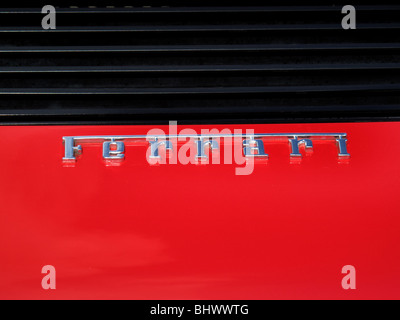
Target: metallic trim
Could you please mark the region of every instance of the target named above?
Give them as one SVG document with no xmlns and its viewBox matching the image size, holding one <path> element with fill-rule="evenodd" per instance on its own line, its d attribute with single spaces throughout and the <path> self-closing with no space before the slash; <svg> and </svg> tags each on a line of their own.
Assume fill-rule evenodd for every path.
<svg viewBox="0 0 400 320">
<path fill-rule="evenodd" d="M 211 150 L 218 150 L 218 142 L 212 139 L 226 138 L 239 139 L 243 139 L 243 152 L 246 157 L 261 157 L 268 158 L 268 154 L 265 153 L 263 141 L 288 141 L 291 148 L 290 158 L 302 158 L 299 148 L 299 146 L 304 145 L 307 151 L 312 151 L 313 145 L 313 141 L 324 140 L 332 141 L 336 143 L 338 150 L 338 157 L 341 159 L 348 159 L 350 155 L 347 150 L 347 133 L 264 133 L 254 134 L 225 134 L 195 135 L 119 135 L 106 136 L 102 135 L 86 136 L 73 136 L 63 137 L 63 141 L 65 150 L 64 162 L 72 162 L 76 161 L 76 157 L 82 153 L 82 147 L 79 143 L 103 143 L 103 155 L 104 159 L 109 160 L 117 159 L 119 160 L 124 159 L 124 153 L 125 149 L 124 142 L 143 140 L 150 143 L 151 149 L 150 158 L 160 159 L 158 149 L 161 145 L 165 146 L 166 150 L 173 151 L 173 146 L 170 139 L 193 139 L 196 144 L 197 154 L 196 159 L 207 159 L 204 151 L 205 145 L 210 145 Z M 111 150 L 112 145 L 115 149 Z"/>
</svg>

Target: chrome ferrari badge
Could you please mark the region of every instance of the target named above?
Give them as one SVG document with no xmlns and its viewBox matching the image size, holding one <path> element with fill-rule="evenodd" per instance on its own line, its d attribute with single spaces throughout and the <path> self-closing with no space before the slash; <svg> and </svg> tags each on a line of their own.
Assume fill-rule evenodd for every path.
<svg viewBox="0 0 400 320">
<path fill-rule="evenodd" d="M 306 152 L 313 151 L 315 142 L 324 141 L 331 141 L 337 144 L 338 157 L 343 158 L 351 157 L 347 150 L 347 133 L 261 133 L 259 134 L 244 134 L 240 135 L 234 134 L 229 135 L 223 134 L 201 135 L 148 135 L 82 136 L 73 136 L 63 137 L 63 141 L 65 150 L 63 161 L 67 162 L 76 161 L 76 156 L 82 153 L 84 143 L 95 143 L 102 144 L 102 152 L 104 160 L 123 160 L 125 157 L 125 144 L 130 142 L 141 141 L 146 141 L 150 151 L 149 159 L 157 159 L 161 158 L 159 151 L 161 147 L 170 152 L 174 152 L 174 145 L 177 145 L 176 141 L 188 140 L 188 143 L 192 143 L 196 151 L 196 159 L 200 160 L 207 159 L 206 148 L 208 148 L 212 151 L 218 151 L 221 139 L 240 142 L 244 157 L 249 158 L 268 158 L 264 145 L 265 141 L 277 143 L 287 142 L 290 148 L 290 157 L 295 158 L 301 158 L 300 146 L 304 146 Z"/>
</svg>

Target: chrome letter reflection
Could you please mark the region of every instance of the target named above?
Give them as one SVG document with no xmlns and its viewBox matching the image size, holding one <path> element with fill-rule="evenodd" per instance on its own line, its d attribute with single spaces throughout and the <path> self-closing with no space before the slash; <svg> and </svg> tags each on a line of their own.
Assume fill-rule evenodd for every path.
<svg viewBox="0 0 400 320">
<path fill-rule="evenodd" d="M 215 134 L 195 135 L 197 134 L 151 135 L 91 136 L 77 136 L 63 137 L 64 149 L 64 153 L 63 162 L 69 164 L 76 162 L 78 156 L 82 154 L 84 144 L 102 144 L 103 148 L 102 152 L 104 161 L 105 160 L 109 163 L 113 161 L 121 161 L 125 159 L 125 150 L 126 146 L 147 146 L 150 150 L 149 158 L 156 159 L 160 159 L 159 148 L 162 146 L 171 153 L 178 152 L 178 147 L 177 143 L 178 139 L 189 139 L 189 143 L 193 143 L 196 151 L 196 160 L 209 161 L 204 149 L 209 146 L 210 152 L 219 153 L 220 150 L 218 142 L 222 139 L 228 144 L 235 139 L 242 139 L 240 147 L 245 158 L 254 160 L 259 159 L 268 159 L 268 155 L 265 151 L 264 142 L 268 145 L 280 143 L 286 143 L 290 149 L 288 155 L 290 159 L 294 159 L 301 160 L 302 155 L 300 147 L 304 146 L 305 154 L 311 154 L 318 142 L 330 142 L 337 147 L 339 162 L 350 158 L 347 148 L 347 133 L 284 133 L 236 134 L 225 134 Z M 232 152 L 232 147 L 226 149 Z"/>
</svg>

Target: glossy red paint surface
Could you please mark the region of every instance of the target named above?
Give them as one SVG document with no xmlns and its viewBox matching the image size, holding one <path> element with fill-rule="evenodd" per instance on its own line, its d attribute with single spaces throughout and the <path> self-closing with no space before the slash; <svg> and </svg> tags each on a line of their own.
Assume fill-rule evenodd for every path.
<svg viewBox="0 0 400 320">
<path fill-rule="evenodd" d="M 154 126 L 66 126 L 0 127 L 1 146 L 0 151 L 0 299 L 282 299 L 311 299 L 400 298 L 400 161 L 400 123 L 340 124 L 304 124 L 228 126 L 229 129 L 253 129 L 259 133 L 300 132 L 347 132 L 351 161 L 347 164 L 338 164 L 336 145 L 329 143 L 315 144 L 313 154 L 298 165 L 289 164 L 289 148 L 287 144 L 268 145 L 265 150 L 271 155 L 267 164 L 256 164 L 253 174 L 246 176 L 235 176 L 235 165 L 172 165 L 150 166 L 145 159 L 146 147 L 127 147 L 126 159 L 120 167 L 105 166 L 101 158 L 101 145 L 84 146 L 84 152 L 75 167 L 62 167 L 62 136 L 144 134 Z M 354 265 L 357 272 L 357 290 L 344 290 L 341 286 L 343 265 Z M 43 265 L 54 265 L 57 273 L 57 290 L 44 290 L 41 286 Z M 208 127 L 221 129 L 226 126 L 192 126 L 197 130 Z M 168 132 L 167 126 L 158 127 Z"/>
</svg>

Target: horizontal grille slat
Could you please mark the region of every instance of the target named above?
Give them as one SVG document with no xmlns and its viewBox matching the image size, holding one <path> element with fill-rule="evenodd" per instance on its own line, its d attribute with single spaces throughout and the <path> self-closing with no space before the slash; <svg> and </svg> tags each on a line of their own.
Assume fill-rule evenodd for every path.
<svg viewBox="0 0 400 320">
<path fill-rule="evenodd" d="M 131 88 L 129 89 L 79 89 L 29 89 L 25 88 L 11 89 L 0 89 L 0 95 L 134 95 L 218 95 L 263 94 L 298 93 L 318 93 L 337 92 L 348 93 L 369 92 L 385 92 L 396 91 L 400 89 L 400 84 L 388 84 L 386 85 L 356 85 L 334 86 L 312 86 L 258 87 L 230 87 L 216 88 L 212 87 L 206 88 L 174 88 L 150 89 L 146 88 L 136 89 Z"/>
<path fill-rule="evenodd" d="M 124 66 L 112 67 L 103 66 L 97 67 L 6 67 L 0 68 L 0 74 L 11 74 L 50 73 L 56 74 L 61 73 L 210 73 L 233 72 L 237 73 L 271 72 L 299 72 L 346 71 L 388 71 L 400 69 L 400 63 L 366 64 L 358 64 L 317 64 L 277 65 L 279 64 L 271 65 L 204 65 L 200 66 L 196 65 L 182 66 L 153 66 L 131 67 L 122 67 Z"/>
<path fill-rule="evenodd" d="M 65 14 L 97 14 L 101 13 L 108 14 L 123 13 L 140 14 L 145 13 L 149 14 L 170 13 L 233 13 L 249 13 L 247 12 L 255 13 L 298 12 L 308 13 L 319 12 L 337 12 L 340 5 L 319 5 L 315 6 L 311 5 L 272 6 L 265 5 L 263 6 L 243 6 L 207 7 L 145 7 L 109 7 L 105 8 L 92 6 L 91 8 L 79 7 L 69 8 L 61 7 L 57 7 L 58 13 Z M 371 11 L 375 12 L 380 11 L 389 11 L 400 10 L 400 5 L 395 5 L 357 5 L 357 11 Z M 0 8 L 0 14 L 36 14 L 41 13 L 40 8 Z M 187 5 L 191 3 L 187 2 L 184 4 Z"/>
<path fill-rule="evenodd" d="M 266 31 L 309 31 L 316 30 L 320 31 L 329 30 L 334 30 L 339 32 L 343 32 L 342 30 L 338 30 L 337 24 L 303 24 L 301 25 L 244 25 L 240 26 L 234 25 L 204 26 L 200 25 L 186 26 L 156 26 L 116 27 L 88 27 L 84 28 L 76 27 L 60 27 L 54 30 L 48 31 L 41 28 L 28 28 L 24 27 L 14 28 L 8 28 L 0 27 L 0 33 L 48 33 L 50 32 L 54 34 L 57 33 L 125 33 L 148 32 L 155 32 L 159 33 L 172 32 L 235 32 Z M 364 30 L 375 30 L 384 29 L 390 31 L 400 29 L 400 24 L 392 23 L 390 24 L 359 24 L 358 27 Z"/>
<path fill-rule="evenodd" d="M 387 43 L 383 44 L 375 43 L 345 43 L 339 45 L 328 43 L 326 44 L 296 44 L 274 45 L 196 45 L 184 46 L 180 45 L 170 46 L 125 46 L 127 47 L 117 46 L 106 47 L 95 46 L 87 47 L 89 46 L 36 47 L 23 47 L 25 48 L 16 47 L 0 48 L 0 53 L 76 53 L 89 53 L 93 52 L 112 53 L 116 52 L 141 53 L 158 53 L 173 52 L 177 53 L 194 52 L 222 52 L 226 53 L 235 52 L 244 52 L 248 51 L 252 52 L 275 51 L 279 52 L 296 51 L 321 51 L 360 50 L 364 51 L 369 50 L 396 50 L 400 49 L 400 43 Z"/>
<path fill-rule="evenodd" d="M 245 1 L 242 6 L 224 1 L 160 1 L 115 2 L 112 7 L 104 1 L 96 6 L 89 2 L 81 1 L 78 6 L 62 1 L 55 2 L 57 13 L 57 30 L 45 30 L 41 29 L 41 7 L 25 7 L 17 2 L 12 6 L 0 8 L 0 123 L 120 122 L 157 123 L 176 119 L 185 122 L 278 122 L 315 121 L 342 121 L 395 119 L 400 116 L 400 4 L 366 2 L 354 3 L 357 9 L 357 30 L 343 30 L 341 26 L 343 2 L 325 4 L 317 1 Z"/>
</svg>

